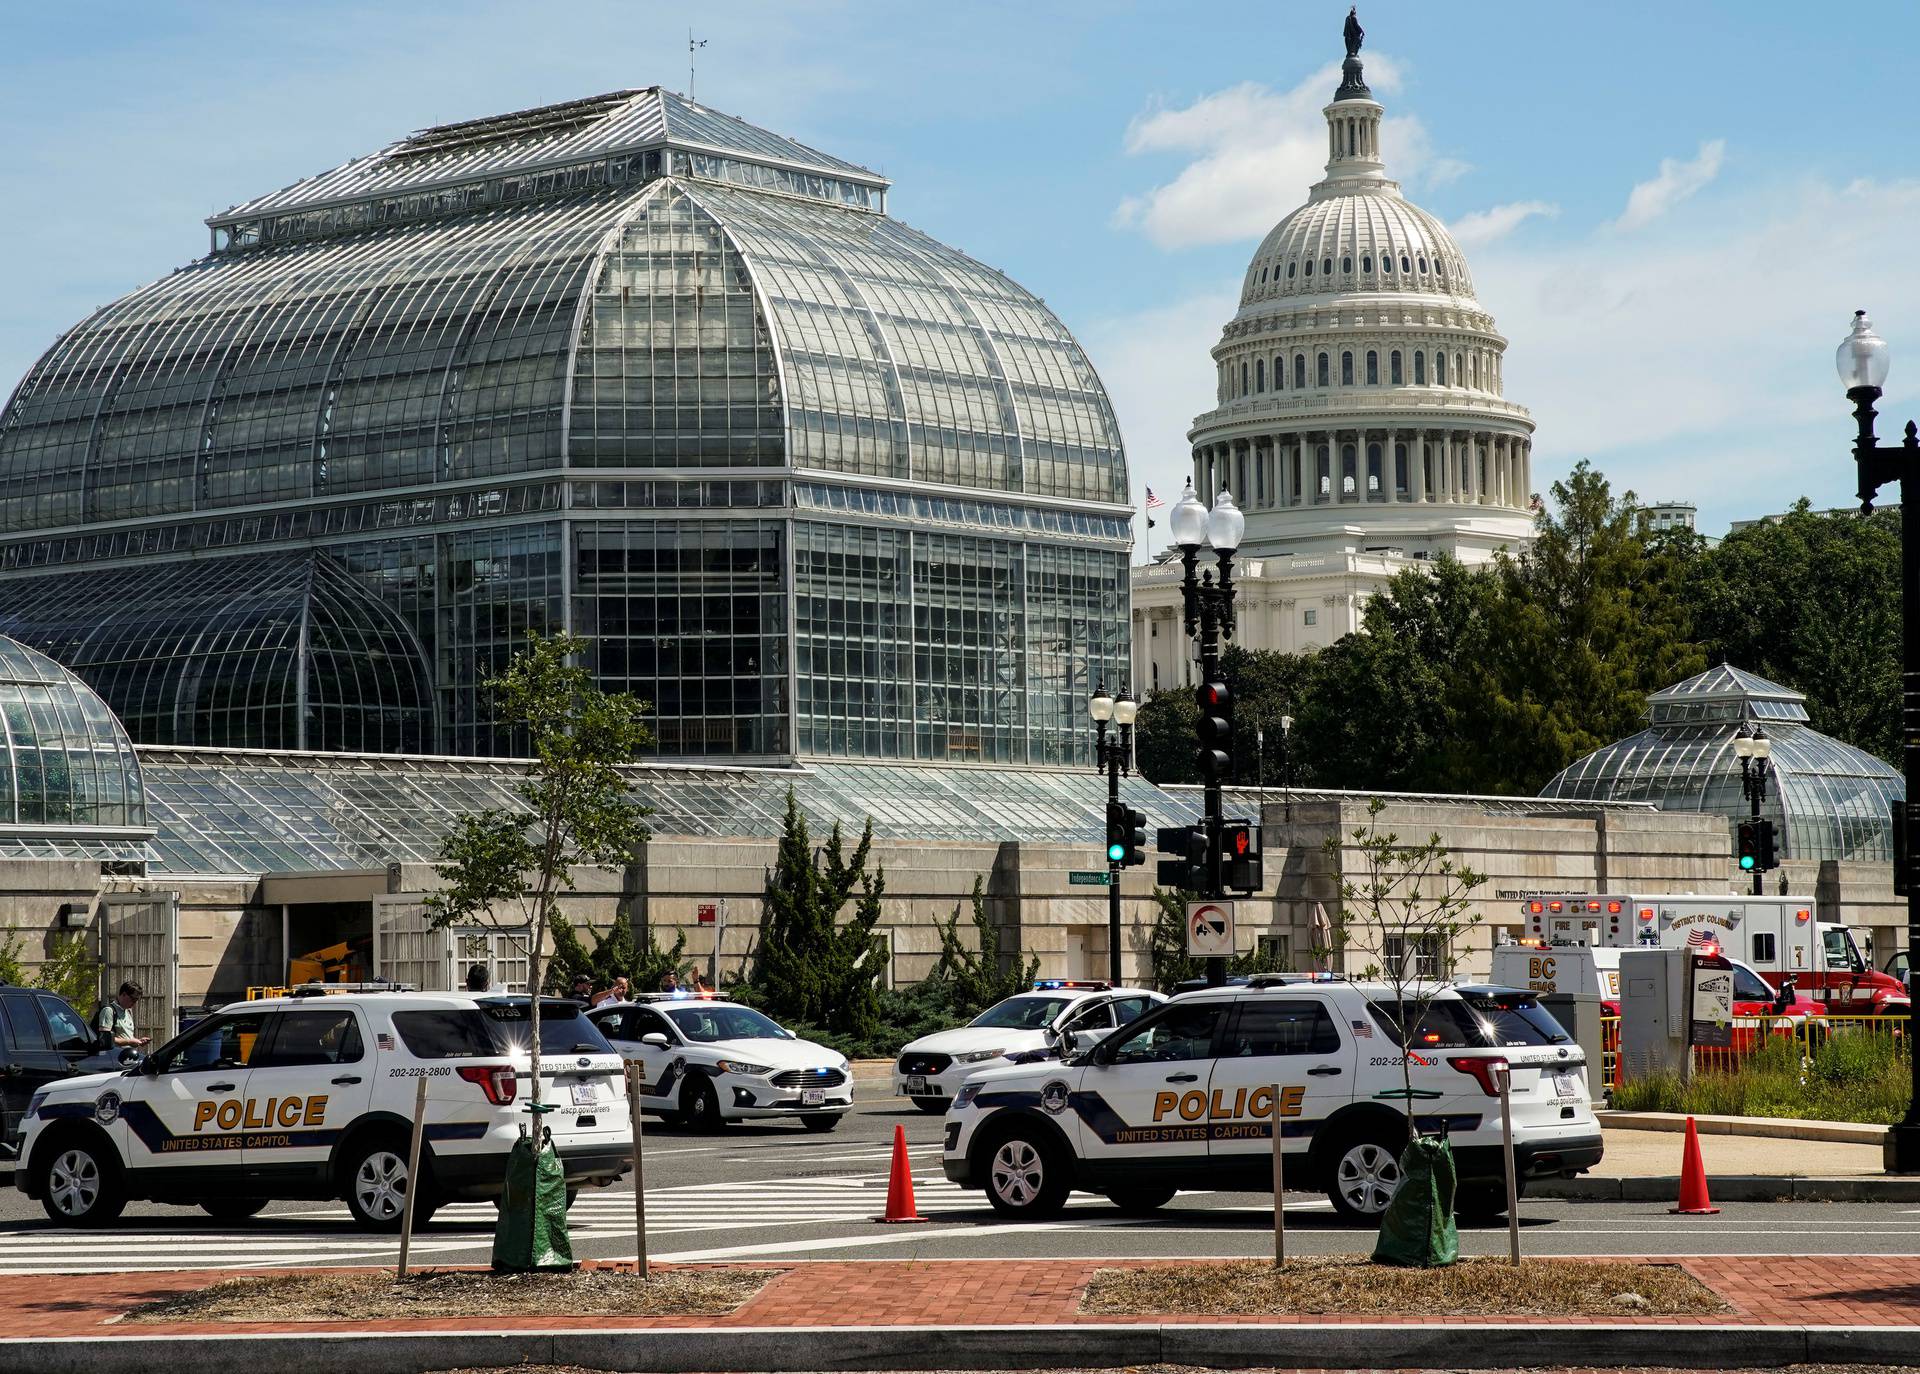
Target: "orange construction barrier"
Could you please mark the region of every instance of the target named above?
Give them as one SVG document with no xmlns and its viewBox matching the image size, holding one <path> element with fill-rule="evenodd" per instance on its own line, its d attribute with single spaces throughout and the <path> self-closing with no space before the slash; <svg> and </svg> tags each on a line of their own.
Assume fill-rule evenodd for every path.
<svg viewBox="0 0 1920 1374">
<path fill-rule="evenodd" d="M 1710 1204 L 1708 1187 L 1694 1119 L 1691 1115 L 1686 1122 L 1682 1175 L 1680 1183 L 1678 1205 L 1669 1211 L 1674 1214 L 1695 1215 L 1717 1214 L 1719 1209 Z"/>
<path fill-rule="evenodd" d="M 885 1223 L 916 1223 L 928 1220 L 917 1215 L 904 1126 L 896 1125 L 885 1215 L 874 1220 Z"/>
</svg>

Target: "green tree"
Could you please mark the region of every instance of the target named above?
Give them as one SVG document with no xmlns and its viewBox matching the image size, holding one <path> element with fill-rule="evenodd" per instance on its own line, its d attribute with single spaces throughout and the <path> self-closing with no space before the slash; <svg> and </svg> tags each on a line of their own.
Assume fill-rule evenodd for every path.
<svg viewBox="0 0 1920 1374">
<path fill-rule="evenodd" d="M 836 821 L 826 844 L 817 853 L 812 846 L 806 821 L 790 788 L 784 827 L 775 866 L 767 872 L 759 949 L 753 980 L 756 1002 L 780 1018 L 861 1039 L 873 1035 L 878 1023 L 878 982 L 885 943 L 876 933 L 884 890 L 884 871 L 868 869 L 873 834 L 870 819 L 850 857 L 846 854 L 841 827 Z M 852 913 L 843 924 L 839 916 L 851 901 Z"/>
<path fill-rule="evenodd" d="M 1332 939 L 1331 953 L 1362 979 L 1384 983 L 1390 992 L 1405 1043 L 1425 1018 L 1438 992 L 1453 979 L 1462 961 L 1461 937 L 1482 920 L 1468 898 L 1485 880 L 1467 866 L 1455 865 L 1436 832 L 1423 843 L 1402 843 L 1395 832 L 1380 830 L 1379 819 L 1385 804 L 1377 798 L 1369 802 L 1367 823 L 1346 836 L 1328 836 L 1326 852 L 1342 873 L 1339 899 L 1329 916 Z M 1416 1109 L 1409 1061 L 1402 1055 L 1403 1105 L 1409 1139 L 1415 1134 Z M 1345 953 L 1355 948 L 1366 963 L 1355 971 Z"/>
<path fill-rule="evenodd" d="M 1743 528 L 1692 560 L 1687 588 L 1696 634 L 1711 661 L 1730 664 L 1805 692 L 1811 727 L 1870 752 L 1898 767 L 1901 652 L 1900 508 L 1878 510 L 1872 516 L 1815 514 L 1803 497 L 1783 519 Z"/>
<path fill-rule="evenodd" d="M 30 982 L 21 954 L 20 937 L 18 931 L 8 930 L 0 941 L 0 985 L 31 986 L 55 993 L 86 1015 L 92 1014 L 98 995 L 99 964 L 89 953 L 85 935 L 77 932 L 53 936 L 48 956 L 39 964 Z"/>
<path fill-rule="evenodd" d="M 967 1018 L 1031 986 L 1038 975 L 1040 962 L 1036 955 L 1023 964 L 1016 957 L 1004 963 L 1000 956 L 998 932 L 988 916 L 982 880 L 976 876 L 970 896 L 970 915 L 976 938 L 971 946 L 959 936 L 960 907 L 957 902 L 952 914 L 940 928 L 941 954 L 927 981 L 945 986 L 953 1014 Z"/>
<path fill-rule="evenodd" d="M 629 695 L 603 693 L 579 661 L 588 641 L 568 635 L 532 636 L 502 674 L 486 683 L 498 721 L 524 733 L 533 754 L 533 767 L 515 785 L 520 808 L 492 808 L 461 816 L 442 842 L 436 870 L 445 886 L 426 900 L 429 919 L 436 927 L 479 922 L 526 933 L 530 993 L 543 988 L 548 934 L 564 928 L 571 942 L 566 957 L 577 958 L 578 942 L 558 910 L 559 894 L 573 889 L 576 868 L 625 866 L 647 837 L 646 809 L 633 798 L 621 769 L 652 743 L 641 703 Z M 540 997 L 530 996 L 530 1080 L 533 1105 L 542 1106 Z"/>
</svg>

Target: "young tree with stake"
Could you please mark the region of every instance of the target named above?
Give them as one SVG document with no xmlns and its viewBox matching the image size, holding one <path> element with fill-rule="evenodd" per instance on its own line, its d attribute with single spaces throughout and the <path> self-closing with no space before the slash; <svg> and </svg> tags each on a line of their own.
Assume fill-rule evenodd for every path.
<svg viewBox="0 0 1920 1374">
<path fill-rule="evenodd" d="M 426 901 L 433 927 L 479 922 L 526 933 L 528 965 L 531 1100 L 537 1117 L 542 1102 L 540 1004 L 547 934 L 557 918 L 559 894 L 573 888 L 576 867 L 623 867 L 647 838 L 646 809 L 632 795 L 621 769 L 652 743 L 642 703 L 629 695 L 601 692 L 580 660 L 589 641 L 570 635 L 532 635 L 501 675 L 485 682 L 499 724 L 525 733 L 534 765 L 514 787 L 524 806 L 513 810 L 492 808 L 462 816 L 442 843 L 436 870 L 446 886 Z"/>
</svg>

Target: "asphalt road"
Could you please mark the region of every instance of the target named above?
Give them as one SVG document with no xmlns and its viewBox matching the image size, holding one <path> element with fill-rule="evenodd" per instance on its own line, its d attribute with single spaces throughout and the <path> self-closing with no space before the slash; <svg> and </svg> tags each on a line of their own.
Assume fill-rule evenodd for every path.
<svg viewBox="0 0 1920 1374">
<path fill-rule="evenodd" d="M 940 1120 L 885 1098 L 885 1085 L 862 1080 L 855 1111 L 830 1135 L 809 1134 L 795 1124 L 735 1125 L 712 1137 L 655 1127 L 644 1137 L 649 1253 L 661 1261 L 928 1258 L 1237 1256 L 1270 1254 L 1272 1210 L 1267 1194 L 1185 1193 L 1152 1219 L 1124 1218 L 1101 1198 L 1076 1194 L 1057 1222 L 999 1223 L 981 1195 L 947 1185 L 939 1166 Z M 393 1260 L 398 1239 L 360 1232 L 339 1203 L 284 1202 L 241 1224 L 217 1222 L 196 1209 L 134 1203 L 116 1226 L 91 1233 L 57 1229 L 18 1191 L 0 1190 L 0 1274 L 381 1263 Z M 1529 1254 L 1920 1254 L 1920 1207 L 1895 1204 L 1728 1204 L 1717 1217 L 1674 1217 L 1655 1204 L 1522 1201 L 1523 1243 Z M 633 1189 L 625 1185 L 582 1193 L 572 1213 L 574 1251 L 579 1258 L 629 1259 L 635 1254 Z M 448 1206 L 413 1241 L 420 1264 L 485 1264 L 490 1253 L 493 1208 L 485 1203 Z M 1371 1233 L 1341 1225 L 1322 1196 L 1290 1193 L 1286 1212 L 1291 1253 L 1351 1253 L 1371 1246 Z M 872 1220 L 883 1211 L 894 1126 L 906 1127 L 923 1225 L 887 1226 Z M 1462 1231 L 1463 1251 L 1505 1254 L 1507 1231 L 1503 1224 Z"/>
</svg>

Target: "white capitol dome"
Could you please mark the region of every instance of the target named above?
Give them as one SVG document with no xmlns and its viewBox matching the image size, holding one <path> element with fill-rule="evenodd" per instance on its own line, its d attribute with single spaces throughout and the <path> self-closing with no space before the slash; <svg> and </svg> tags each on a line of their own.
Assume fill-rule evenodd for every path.
<svg viewBox="0 0 1920 1374">
<path fill-rule="evenodd" d="M 1209 505 L 1227 489 L 1248 519 L 1234 574 L 1239 593 L 1236 641 L 1249 648 L 1293 651 L 1322 646 L 1360 627 L 1365 601 L 1398 573 L 1446 554 L 1472 565 L 1531 539 L 1531 416 L 1504 395 L 1503 361 L 1507 342 L 1476 298 L 1466 259 L 1440 220 L 1409 202 L 1387 174 L 1379 139 L 1383 111 L 1363 80 L 1358 19 L 1349 15 L 1343 81 L 1327 107 L 1327 174 L 1261 242 L 1246 270 L 1237 311 L 1211 353 L 1217 369 L 1216 405 L 1190 428 L 1194 486 Z M 1192 680 L 1180 612 L 1180 567 L 1164 560 L 1134 573 L 1134 686 L 1150 690 Z"/>
<path fill-rule="evenodd" d="M 1248 264 L 1238 311 L 1213 350 L 1218 376 L 1217 405 L 1191 428 L 1195 485 L 1209 502 L 1225 487 L 1248 514 L 1247 554 L 1366 552 L 1414 560 L 1450 553 L 1472 563 L 1530 536 L 1528 455 L 1533 425 L 1527 409 L 1505 399 L 1502 372 L 1506 340 L 1476 299 L 1466 258 L 1438 219 L 1409 202 L 1387 174 L 1378 140 L 1383 111 L 1361 76 L 1358 23 L 1350 19 L 1344 80 L 1329 106 L 1327 176 L 1309 189 L 1308 201 L 1271 229 Z"/>
</svg>

